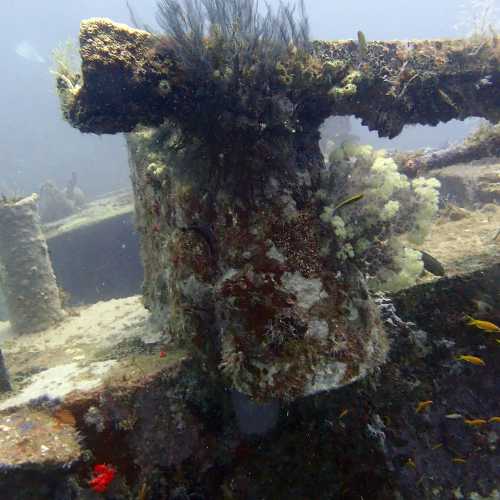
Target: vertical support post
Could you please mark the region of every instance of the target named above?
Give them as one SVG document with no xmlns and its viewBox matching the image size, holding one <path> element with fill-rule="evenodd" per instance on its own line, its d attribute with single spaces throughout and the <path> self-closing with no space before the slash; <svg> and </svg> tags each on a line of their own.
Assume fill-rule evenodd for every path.
<svg viewBox="0 0 500 500">
<path fill-rule="evenodd" d="M 10 382 L 8 373 L 5 364 L 2 352 L 0 349 L 0 394 L 10 391 L 12 388 Z"/>
<path fill-rule="evenodd" d="M 9 317 L 13 331 L 19 334 L 28 333 L 42 330 L 61 320 L 64 316 L 58 288 L 48 252 L 46 241 L 41 229 L 40 220 L 37 209 L 37 194 L 16 201 L 3 200 L 0 204 L 0 260 L 3 266 L 2 287 L 5 295 Z"/>
</svg>

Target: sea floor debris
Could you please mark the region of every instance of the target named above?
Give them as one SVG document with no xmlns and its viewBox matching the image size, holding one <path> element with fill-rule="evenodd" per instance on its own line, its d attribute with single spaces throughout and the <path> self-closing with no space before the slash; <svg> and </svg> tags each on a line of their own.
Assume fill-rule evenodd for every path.
<svg viewBox="0 0 500 500">
<path fill-rule="evenodd" d="M 35 334 L 18 338 L 13 335 L 8 322 L 0 323 L 0 339 L 3 345 L 3 351 L 12 382 L 14 392 L 3 394 L 0 400 L 0 410 L 25 404 L 44 396 L 50 399 L 60 399 L 74 391 L 89 391 L 103 384 L 105 380 L 117 373 L 128 370 L 128 377 L 139 376 L 160 364 L 157 353 L 160 334 L 148 321 L 149 313 L 144 309 L 139 296 L 102 302 L 86 307 L 75 309 L 65 321 L 54 327 Z"/>
<path fill-rule="evenodd" d="M 68 467 L 80 458 L 81 450 L 78 436 L 74 427 L 63 423 L 48 412 L 25 407 L 7 414 L 0 414 L 0 471 L 4 473 L 10 469 L 19 468 L 29 469 L 33 468 L 42 469 L 46 467 Z"/>
</svg>

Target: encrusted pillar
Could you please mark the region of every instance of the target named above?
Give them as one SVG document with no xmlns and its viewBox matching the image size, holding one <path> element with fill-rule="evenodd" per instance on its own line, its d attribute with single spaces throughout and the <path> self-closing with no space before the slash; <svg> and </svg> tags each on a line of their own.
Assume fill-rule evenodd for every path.
<svg viewBox="0 0 500 500">
<path fill-rule="evenodd" d="M 212 373 L 221 372 L 231 387 L 258 400 L 291 399 L 353 382 L 384 361 L 388 343 L 366 283 L 366 276 L 378 276 L 401 287 L 421 271 L 420 253 L 394 244 L 393 237 L 405 231 L 424 234 L 437 207 L 437 181 L 416 179 L 412 184 L 397 172 L 397 165 L 381 153 L 342 146 L 325 166 L 318 145 L 318 127 L 331 115 L 355 115 L 381 135 L 395 137 L 406 124 L 431 124 L 474 115 L 499 120 L 498 36 L 489 37 L 477 44 L 473 41 L 367 42 L 361 33 L 358 41 L 309 42 L 306 19 L 284 6 L 264 18 L 251 16 L 253 2 L 217 2 L 163 2 L 158 19 L 166 34 L 160 37 L 100 18 L 82 22 L 80 36 L 81 74 L 70 72 L 62 59 L 55 74 L 64 117 L 82 132 L 103 133 L 132 132 L 129 141 L 137 213 L 145 267 L 144 300 L 167 333 L 199 355 Z"/>
<path fill-rule="evenodd" d="M 4 360 L 2 352 L 0 349 L 0 394 L 4 392 L 8 392 L 12 389 L 7 369 Z"/>
<path fill-rule="evenodd" d="M 239 172 L 220 181 L 206 178 L 207 172 L 188 146 L 178 155 L 171 146 L 177 133 L 164 127 L 159 129 L 145 129 L 128 137 L 139 227 L 145 267 L 144 301 L 172 337 L 201 355 L 208 365 L 221 372 L 230 386 L 258 400 L 290 399 L 345 385 L 361 377 L 384 361 L 387 348 L 386 337 L 363 277 L 355 265 L 339 263 L 328 248 L 336 236 L 321 222 L 322 203 L 317 196 L 323 162 L 314 134 L 294 139 L 290 144 L 289 169 L 263 173 L 260 182 Z"/>
<path fill-rule="evenodd" d="M 64 315 L 54 273 L 51 264 L 45 239 L 41 229 L 37 208 L 37 194 L 16 201 L 5 200 L 0 202 L 0 261 L 3 266 L 2 286 L 6 299 L 12 329 L 19 334 L 42 330 L 62 319 Z"/>
</svg>

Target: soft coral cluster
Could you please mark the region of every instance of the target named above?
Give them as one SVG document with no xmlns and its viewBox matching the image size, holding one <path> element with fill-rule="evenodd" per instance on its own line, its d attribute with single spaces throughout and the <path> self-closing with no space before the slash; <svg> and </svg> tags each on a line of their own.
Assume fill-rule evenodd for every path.
<svg viewBox="0 0 500 500">
<path fill-rule="evenodd" d="M 371 289 L 395 291 L 413 284 L 423 269 L 420 251 L 405 246 L 400 236 L 404 236 L 411 244 L 420 245 L 429 231 L 438 208 L 440 182 L 433 178 L 418 178 L 411 181 L 399 171 L 396 162 L 383 151 L 376 151 L 370 147 L 347 142 L 328 152 L 327 167 L 323 175 L 322 187 L 318 194 L 319 199 L 325 204 L 321 217 L 322 221 L 330 225 L 334 237 L 329 248 L 325 248 L 341 265 L 352 261 L 369 276 Z M 362 200 L 338 210 L 337 206 L 340 201 L 360 193 L 364 194 Z"/>
</svg>

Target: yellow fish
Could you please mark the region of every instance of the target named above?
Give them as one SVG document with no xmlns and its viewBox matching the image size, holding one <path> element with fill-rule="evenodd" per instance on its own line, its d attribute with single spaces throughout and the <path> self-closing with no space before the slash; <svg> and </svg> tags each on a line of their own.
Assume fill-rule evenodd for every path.
<svg viewBox="0 0 500 500">
<path fill-rule="evenodd" d="M 411 458 L 412 457 L 408 458 L 405 464 L 406 466 L 411 468 L 416 469 L 416 465 L 413 459 Z"/>
<path fill-rule="evenodd" d="M 474 318 L 470 316 L 466 316 L 468 326 L 473 326 L 486 332 L 493 332 L 500 333 L 500 327 L 493 323 L 492 322 L 475 319 Z"/>
<path fill-rule="evenodd" d="M 433 402 L 432 400 L 425 400 L 427 401 L 423 401 L 419 402 L 416 408 L 416 413 L 419 413 L 427 409 Z"/>
<path fill-rule="evenodd" d="M 458 413 L 453 413 L 445 415 L 445 418 L 450 419 L 463 419 L 463 415 L 462 415 Z"/>
<path fill-rule="evenodd" d="M 364 195 L 365 194 L 360 193 L 352 196 L 342 201 L 334 207 L 332 213 L 343 207 L 347 205 L 363 199 Z"/>
<path fill-rule="evenodd" d="M 488 423 L 500 423 L 500 417 L 496 416 L 495 417 L 491 417 L 488 421 Z"/>
<path fill-rule="evenodd" d="M 498 344 L 500 344 L 500 339 L 495 339 Z"/>
<path fill-rule="evenodd" d="M 476 427 L 484 425 L 488 423 L 485 419 L 464 419 L 464 423 L 471 426 Z"/>
<path fill-rule="evenodd" d="M 454 463 L 461 464 L 465 464 L 466 462 L 466 460 L 462 458 L 453 458 L 452 461 Z"/>
<path fill-rule="evenodd" d="M 349 412 L 349 410 L 347 409 L 345 409 L 340 413 L 338 418 L 341 419 L 346 416 Z"/>
<path fill-rule="evenodd" d="M 147 493 L 148 489 L 147 484 L 146 482 L 143 482 L 139 491 L 138 498 L 138 500 L 146 500 L 147 498 Z"/>
<path fill-rule="evenodd" d="M 461 355 L 457 357 L 457 360 L 466 362 L 479 366 L 485 366 L 485 364 L 484 360 L 479 357 L 478 357 L 471 355 Z"/>
</svg>

